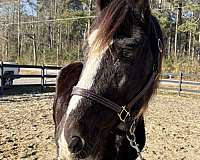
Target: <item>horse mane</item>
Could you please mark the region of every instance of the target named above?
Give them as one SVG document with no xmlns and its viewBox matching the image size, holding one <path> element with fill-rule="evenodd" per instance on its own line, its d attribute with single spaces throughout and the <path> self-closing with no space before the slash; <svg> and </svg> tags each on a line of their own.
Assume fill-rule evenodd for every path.
<svg viewBox="0 0 200 160">
<path fill-rule="evenodd" d="M 102 10 L 101 10 L 100 14 L 97 19 L 95 23 L 93 24 L 92 31 L 97 30 L 98 30 L 97 34 L 95 39 L 90 47 L 90 49 L 89 53 L 94 53 L 94 49 L 96 52 L 97 53 L 102 53 L 101 51 L 108 47 L 111 42 L 113 37 L 117 30 L 123 22 L 127 13 L 129 9 L 128 5 L 127 4 L 124 0 L 113 0 Z"/>
<path fill-rule="evenodd" d="M 141 6 L 138 5 L 142 5 L 137 3 L 140 3 L 134 0 L 111 0 L 113 1 L 98 0 L 97 3 L 97 10 L 100 11 L 97 19 L 93 25 L 92 27 L 92 31 L 97 30 L 96 38 L 93 41 L 91 47 L 90 45 L 89 53 L 102 53 L 102 51 L 110 45 L 115 34 L 121 27 L 121 25 L 125 22 L 130 21 L 129 23 L 133 21 L 135 17 L 135 19 L 141 19 L 141 16 L 143 16 L 145 21 L 147 20 L 150 14 L 150 9 L 148 5 L 147 4 L 143 5 L 143 9 Z M 131 15 L 129 16 L 126 15 Z"/>
<path fill-rule="evenodd" d="M 142 100 L 143 102 L 141 103 L 143 103 L 142 107 L 139 112 L 137 116 L 138 118 L 142 116 L 145 112 L 147 109 L 149 100 L 151 99 L 152 95 L 154 95 L 156 92 L 159 85 L 159 79 L 162 69 L 162 59 L 164 52 L 164 44 L 163 35 L 159 22 L 155 16 L 151 16 L 151 22 L 150 35 L 149 33 L 151 48 L 152 52 L 154 56 L 154 61 L 155 61 L 158 63 L 156 64 L 158 75 L 155 80 L 154 82 L 148 91 L 145 95 Z M 158 45 L 158 39 L 160 39 L 162 46 L 162 52 L 160 49 Z"/>
</svg>

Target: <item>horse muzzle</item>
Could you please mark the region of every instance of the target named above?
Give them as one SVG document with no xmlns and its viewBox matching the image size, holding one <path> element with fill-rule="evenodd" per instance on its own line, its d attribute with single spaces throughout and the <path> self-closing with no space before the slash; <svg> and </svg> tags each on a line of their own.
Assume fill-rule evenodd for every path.
<svg viewBox="0 0 200 160">
<path fill-rule="evenodd" d="M 93 145 L 90 145 L 87 143 L 85 141 L 82 137 L 78 136 L 71 136 L 73 137 L 69 138 L 67 144 L 68 142 L 68 150 L 74 158 L 75 159 L 84 159 L 88 157 L 91 154 L 92 148 L 91 146 Z"/>
<path fill-rule="evenodd" d="M 68 145 L 68 149 L 72 154 L 76 154 L 82 151 L 84 147 L 85 143 L 84 139 L 78 136 L 72 136 L 74 137 L 70 138 Z"/>
</svg>

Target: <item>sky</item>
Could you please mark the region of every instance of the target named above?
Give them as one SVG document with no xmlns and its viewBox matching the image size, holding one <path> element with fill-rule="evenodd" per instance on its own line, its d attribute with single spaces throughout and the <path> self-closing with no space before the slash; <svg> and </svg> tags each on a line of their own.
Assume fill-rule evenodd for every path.
<svg viewBox="0 0 200 160">
<path fill-rule="evenodd" d="M 35 9 L 37 1 L 38 0 L 22 0 L 21 3 L 22 3 L 24 7 L 23 6 L 23 10 L 27 15 L 31 15 L 34 16 L 38 13 L 36 13 L 36 7 Z"/>
</svg>

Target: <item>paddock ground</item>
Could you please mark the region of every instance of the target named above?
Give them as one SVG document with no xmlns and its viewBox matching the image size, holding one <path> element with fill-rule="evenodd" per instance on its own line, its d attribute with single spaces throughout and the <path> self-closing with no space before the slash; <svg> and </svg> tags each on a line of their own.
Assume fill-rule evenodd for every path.
<svg viewBox="0 0 200 160">
<path fill-rule="evenodd" d="M 52 115 L 53 94 L 38 94 L 36 95 L 32 95 L 10 96 L 0 97 L 0 160 L 17 160 L 21 159 L 26 160 L 49 160 L 54 159 L 55 155 L 54 134 L 54 129 Z M 176 95 L 162 94 L 158 94 L 151 100 L 149 108 L 145 115 L 147 141 L 146 146 L 142 154 L 146 160 L 199 160 L 200 158 L 200 97 L 186 96 L 180 97 Z"/>
</svg>

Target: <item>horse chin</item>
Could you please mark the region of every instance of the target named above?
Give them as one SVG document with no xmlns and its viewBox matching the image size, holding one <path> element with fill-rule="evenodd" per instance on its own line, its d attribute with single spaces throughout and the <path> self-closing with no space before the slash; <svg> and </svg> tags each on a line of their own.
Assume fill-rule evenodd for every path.
<svg viewBox="0 0 200 160">
<path fill-rule="evenodd" d="M 72 154 L 72 159 L 76 160 L 79 159 L 85 159 L 89 157 L 90 155 L 91 154 L 87 151 L 81 151 L 81 152 L 74 154 Z"/>
</svg>

